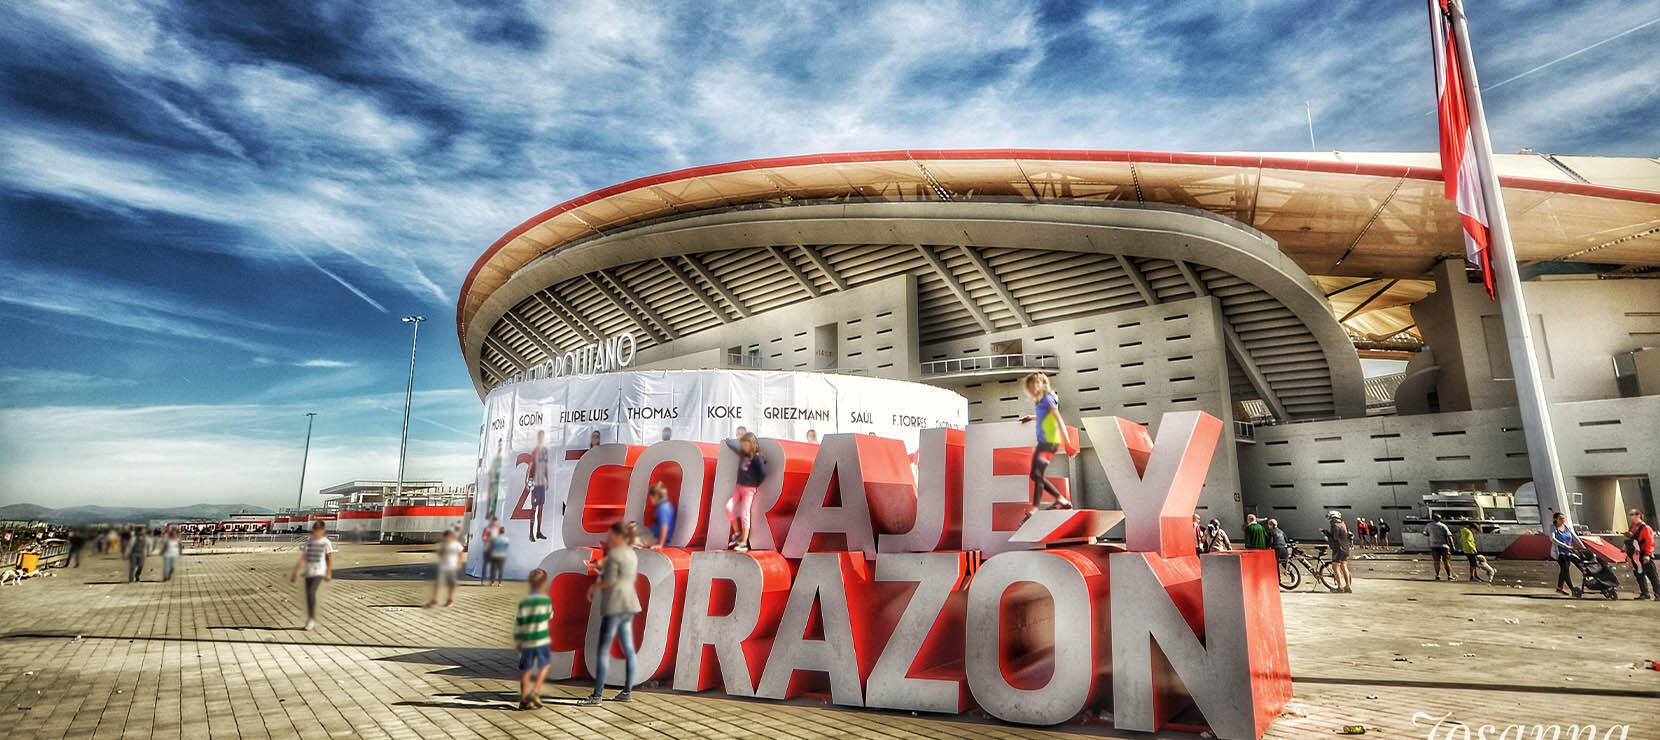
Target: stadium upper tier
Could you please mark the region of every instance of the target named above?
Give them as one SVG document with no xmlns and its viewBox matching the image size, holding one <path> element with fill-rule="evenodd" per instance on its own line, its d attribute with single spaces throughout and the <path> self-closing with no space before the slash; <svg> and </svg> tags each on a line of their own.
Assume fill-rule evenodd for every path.
<svg viewBox="0 0 1660 740">
<path fill-rule="evenodd" d="M 919 275 L 923 342 L 1076 313 L 1121 291 L 1166 299 L 1189 290 L 1188 267 L 1219 271 L 1197 275 L 1198 292 L 1239 291 L 1235 328 L 1246 341 L 1240 352 L 1273 362 L 1274 345 L 1300 345 L 1284 365 L 1286 385 L 1305 375 L 1332 371 L 1298 365 L 1321 354 L 1335 363 L 1333 332 L 1310 314 L 1314 304 L 1354 335 L 1383 337 L 1412 323 L 1404 307 L 1424 295 L 1432 265 L 1463 250 L 1456 212 L 1444 196 L 1436 154 L 1218 154 L 1001 149 L 995 150 L 913 150 L 796 156 L 703 166 L 637 179 L 570 200 L 533 217 L 492 244 L 469 273 L 458 300 L 458 334 L 481 389 L 552 350 L 612 329 L 638 326 L 649 344 L 903 271 Z M 1660 160 L 1515 154 L 1497 157 L 1510 221 L 1522 262 L 1586 263 L 1619 273 L 1660 267 Z M 1205 216 L 1241 231 L 1229 256 L 1155 252 L 1129 253 L 1065 230 L 1039 235 L 1040 227 L 1111 220 L 1118 235 L 1137 228 L 1123 217 L 1058 214 L 1061 206 L 1170 210 Z M 1067 306 L 1045 311 L 1045 285 L 1023 286 L 1021 272 L 1045 249 L 1102 254 L 1094 260 L 1056 257 L 1051 280 L 1069 281 L 1078 268 L 1098 279 L 1068 292 Z M 1346 380 L 1337 391 L 1323 386 L 1310 414 L 1327 413 L 1350 394 Z M 825 208 L 844 208 L 849 220 L 843 229 Z M 954 233 L 940 225 L 960 212 L 963 226 Z M 1248 261 L 1275 274 L 1228 262 L 1254 253 Z M 953 300 L 969 304 L 968 312 L 945 308 Z M 1035 206 L 1025 215 L 1007 210 L 1022 204 Z M 1249 297 L 1227 280 L 1254 287 Z M 1008 296 L 981 297 L 1006 287 Z"/>
</svg>

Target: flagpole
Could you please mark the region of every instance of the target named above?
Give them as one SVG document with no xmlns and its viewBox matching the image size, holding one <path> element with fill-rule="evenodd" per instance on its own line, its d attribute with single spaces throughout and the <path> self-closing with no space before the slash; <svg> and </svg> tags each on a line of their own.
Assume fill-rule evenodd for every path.
<svg viewBox="0 0 1660 740">
<path fill-rule="evenodd" d="M 1449 2 L 1455 33 L 1474 148 L 1485 194 L 1497 300 L 1501 310 L 1542 526 L 1547 535 L 1551 530 L 1551 511 L 1563 513 L 1571 528 L 1574 514 L 1569 507 L 1548 405 L 1537 364 L 1529 316 L 1522 293 L 1518 264 L 1514 252 L 1498 179 L 1492 160 L 1492 150 L 1469 39 L 1467 20 L 1460 2 Z"/>
</svg>

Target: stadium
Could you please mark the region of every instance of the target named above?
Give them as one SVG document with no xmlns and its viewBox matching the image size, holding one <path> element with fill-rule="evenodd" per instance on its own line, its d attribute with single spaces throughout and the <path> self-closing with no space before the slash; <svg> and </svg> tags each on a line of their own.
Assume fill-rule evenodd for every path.
<svg viewBox="0 0 1660 740">
<path fill-rule="evenodd" d="M 1505 516 L 1527 518 L 1529 468 L 1498 308 L 1466 273 L 1458 216 L 1444 191 L 1436 153 L 1188 154 L 1115 151 L 909 150 L 784 157 L 699 167 L 629 181 L 556 205 L 504 235 L 478 258 L 459 294 L 456 331 L 478 394 L 549 370 L 758 369 L 851 374 L 931 384 L 961 393 L 972 422 L 1011 421 L 1031 412 L 1018 380 L 1038 368 L 1050 374 L 1068 417 L 1119 416 L 1155 426 L 1163 411 L 1204 410 L 1227 422 L 1199 508 L 1236 531 L 1246 512 L 1275 517 L 1296 536 L 1313 535 L 1329 510 L 1389 522 L 1396 532 L 1436 493 L 1461 492 Z M 1599 532 L 1623 525 L 1624 507 L 1655 513 L 1654 482 L 1660 474 L 1660 226 L 1660 160 L 1523 153 L 1496 157 L 1558 441 L 1578 521 Z M 1086 507 L 1117 508 L 1085 438 L 1080 461 L 1055 464 Z"/>
</svg>

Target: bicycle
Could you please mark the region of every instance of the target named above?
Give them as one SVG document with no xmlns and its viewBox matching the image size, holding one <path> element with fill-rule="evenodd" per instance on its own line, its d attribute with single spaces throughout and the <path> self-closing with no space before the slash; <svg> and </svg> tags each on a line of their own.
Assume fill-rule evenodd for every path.
<svg viewBox="0 0 1660 740">
<path fill-rule="evenodd" d="M 1290 546 L 1290 556 L 1279 561 L 1278 571 L 1280 588 L 1284 591 L 1294 591 L 1302 584 L 1302 572 L 1306 570 L 1318 583 L 1329 591 L 1336 591 L 1334 565 L 1327 557 L 1329 548 L 1324 545 L 1315 545 L 1315 555 L 1310 555 L 1293 542 Z"/>
</svg>

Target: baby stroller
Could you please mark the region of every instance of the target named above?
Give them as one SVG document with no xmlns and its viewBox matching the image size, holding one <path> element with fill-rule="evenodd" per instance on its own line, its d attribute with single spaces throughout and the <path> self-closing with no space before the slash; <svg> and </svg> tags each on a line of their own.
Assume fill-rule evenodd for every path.
<svg viewBox="0 0 1660 740">
<path fill-rule="evenodd" d="M 1576 598 L 1582 598 L 1585 591 L 1599 593 L 1609 600 L 1614 600 L 1618 598 L 1617 590 L 1619 581 L 1613 570 L 1611 561 L 1606 560 L 1598 553 L 1580 542 L 1569 554 L 1569 559 L 1582 574 L 1581 586 L 1573 591 Z"/>
</svg>

